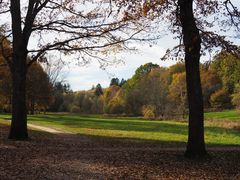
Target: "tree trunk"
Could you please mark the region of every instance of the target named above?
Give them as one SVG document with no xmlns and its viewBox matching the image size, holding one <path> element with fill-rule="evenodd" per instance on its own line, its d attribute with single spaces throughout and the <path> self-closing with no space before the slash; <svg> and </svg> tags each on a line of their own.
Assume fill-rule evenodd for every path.
<svg viewBox="0 0 240 180">
<path fill-rule="evenodd" d="M 10 132 L 9 137 L 9 139 L 22 140 L 28 139 L 27 126 L 27 118 L 26 97 L 26 77 L 27 69 L 24 56 L 23 57 L 19 56 L 15 56 L 13 59 L 12 74 L 12 85 L 13 89 L 12 102 L 12 120 Z"/>
<path fill-rule="evenodd" d="M 202 157 L 206 155 L 206 153 L 204 138 L 204 125 L 203 120 L 204 122 L 203 109 L 203 101 L 201 85 L 200 77 L 199 64 L 200 58 L 201 40 L 198 29 L 196 25 L 195 20 L 193 13 L 193 0 L 179 0 L 180 12 L 180 19 L 182 27 L 184 45 L 185 47 L 185 62 L 186 72 L 187 92 L 189 108 L 189 120 L 188 139 L 187 148 L 185 154 L 186 157 L 194 158 L 198 157 Z"/>
<path fill-rule="evenodd" d="M 28 139 L 27 126 L 27 119 L 26 96 L 26 79 L 27 67 L 26 63 L 27 51 L 27 38 L 23 36 L 22 30 L 21 15 L 21 11 L 20 0 L 11 0 L 10 9 L 12 20 L 13 49 L 12 62 L 10 67 L 11 71 L 12 79 L 12 86 L 13 90 L 12 95 L 12 118 L 11 127 L 9 135 L 9 139 L 23 140 Z"/>
</svg>

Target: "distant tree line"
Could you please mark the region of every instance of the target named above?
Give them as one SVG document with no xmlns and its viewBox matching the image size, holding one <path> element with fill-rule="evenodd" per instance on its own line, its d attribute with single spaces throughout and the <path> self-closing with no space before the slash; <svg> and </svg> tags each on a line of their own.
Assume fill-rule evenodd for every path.
<svg viewBox="0 0 240 180">
<path fill-rule="evenodd" d="M 30 114 L 41 111 L 81 113 L 86 114 L 118 114 L 136 116 L 143 116 L 149 119 L 172 117 L 173 116 L 180 116 L 184 117 L 188 112 L 185 65 L 182 63 L 178 63 L 167 68 L 152 63 L 148 63 L 137 68 L 134 75 L 128 80 L 112 78 L 108 88 L 102 88 L 101 84 L 94 85 L 90 90 L 73 92 L 68 83 L 56 82 L 52 83 L 49 77 L 40 64 L 36 62 L 31 67 L 28 72 L 27 79 L 27 107 Z M 221 52 L 210 62 L 202 64 L 200 69 L 205 111 L 211 111 L 235 108 L 240 108 L 240 60 L 234 56 L 225 52 Z M 11 112 L 11 103 L 12 96 L 11 77 L 8 67 L 0 67 L 0 112 Z"/>
<path fill-rule="evenodd" d="M 121 81 L 117 78 L 112 79 L 108 88 L 102 88 L 99 83 L 90 90 L 85 91 L 73 92 L 69 89 L 62 90 L 60 87 L 55 87 L 54 93 L 55 99 L 54 105 L 51 106 L 50 111 L 67 111 L 75 113 L 94 114 L 119 114 L 137 116 L 141 116 L 142 115 L 149 119 L 170 117 L 175 116 L 185 116 L 188 111 L 185 67 L 183 63 L 178 63 L 167 68 L 165 67 L 160 67 L 156 64 L 148 63 L 137 68 L 134 75 L 129 79 L 127 81 L 123 79 Z M 225 52 L 221 52 L 210 62 L 202 64 L 200 69 L 202 86 L 204 101 L 204 106 L 206 111 L 213 111 L 240 107 L 240 60 L 234 56 Z"/>
</svg>

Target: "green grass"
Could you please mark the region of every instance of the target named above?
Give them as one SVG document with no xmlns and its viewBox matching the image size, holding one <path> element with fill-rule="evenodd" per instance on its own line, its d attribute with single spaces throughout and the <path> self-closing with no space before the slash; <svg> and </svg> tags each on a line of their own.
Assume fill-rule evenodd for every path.
<svg viewBox="0 0 240 180">
<path fill-rule="evenodd" d="M 234 110 L 224 110 L 226 111 L 216 112 L 211 112 L 205 113 L 205 118 L 207 119 L 222 120 L 238 121 L 240 121 L 240 111 Z"/>
<path fill-rule="evenodd" d="M 54 128 L 69 132 L 75 133 L 83 135 L 100 136 L 118 138 L 125 138 L 136 139 L 146 141 L 150 140 L 166 142 L 170 142 L 183 143 L 187 141 L 187 122 L 167 121 L 156 121 L 144 120 L 137 118 L 110 118 L 104 117 L 97 115 L 88 115 L 82 116 L 67 114 L 52 114 L 42 115 L 28 116 L 29 122 L 33 124 L 45 126 Z M 211 121 L 206 120 L 205 127 L 205 139 L 207 144 L 222 145 L 240 145 L 240 134 L 239 130 L 240 124 L 240 119 L 237 118 L 238 114 L 236 111 L 226 111 L 224 112 L 210 113 L 206 113 L 207 119 L 211 119 Z M 2 119 L 11 117 L 5 114 L 0 114 L 0 122 L 5 122 L 7 121 Z M 227 122 L 219 121 L 218 119 L 228 120 Z"/>
</svg>

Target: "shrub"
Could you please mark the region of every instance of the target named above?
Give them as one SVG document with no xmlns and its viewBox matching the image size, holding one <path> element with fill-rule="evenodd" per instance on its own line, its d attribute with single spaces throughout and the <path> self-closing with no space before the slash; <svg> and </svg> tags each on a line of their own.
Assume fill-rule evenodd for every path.
<svg viewBox="0 0 240 180">
<path fill-rule="evenodd" d="M 142 112 L 145 119 L 155 119 L 156 117 L 156 107 L 152 105 L 144 105 L 142 109 Z"/>
<path fill-rule="evenodd" d="M 235 87 L 234 93 L 232 95 L 232 104 L 238 109 L 240 109 L 240 84 L 237 84 Z"/>
</svg>

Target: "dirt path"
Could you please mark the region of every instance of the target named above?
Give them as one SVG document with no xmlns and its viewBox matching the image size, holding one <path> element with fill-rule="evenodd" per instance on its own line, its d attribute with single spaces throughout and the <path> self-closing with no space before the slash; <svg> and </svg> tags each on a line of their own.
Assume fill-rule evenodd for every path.
<svg viewBox="0 0 240 180">
<path fill-rule="evenodd" d="M 37 125 L 31 124 L 28 123 L 28 127 L 39 130 L 51 133 L 56 134 L 65 134 L 66 132 L 54 129 L 49 127 L 45 127 Z"/>
</svg>

